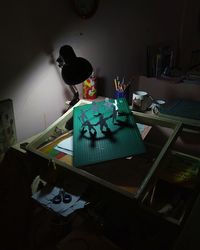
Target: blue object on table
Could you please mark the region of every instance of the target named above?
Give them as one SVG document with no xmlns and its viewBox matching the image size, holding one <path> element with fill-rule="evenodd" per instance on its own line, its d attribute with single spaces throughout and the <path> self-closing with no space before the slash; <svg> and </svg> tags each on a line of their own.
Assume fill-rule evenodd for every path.
<svg viewBox="0 0 200 250">
<path fill-rule="evenodd" d="M 122 91 L 118 90 L 115 90 L 114 97 L 116 99 L 120 98 L 124 98 L 128 100 L 129 98 L 129 89 L 128 88 Z"/>
</svg>

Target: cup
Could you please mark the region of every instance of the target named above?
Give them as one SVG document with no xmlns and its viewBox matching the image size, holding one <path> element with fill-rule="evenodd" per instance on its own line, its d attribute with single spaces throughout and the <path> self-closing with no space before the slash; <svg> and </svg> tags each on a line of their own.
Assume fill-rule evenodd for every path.
<svg viewBox="0 0 200 250">
<path fill-rule="evenodd" d="M 147 92 L 143 91 L 136 91 L 133 93 L 132 100 L 132 110 L 139 111 L 145 111 L 149 108 L 153 101 L 153 99 Z"/>
<path fill-rule="evenodd" d="M 159 109 L 165 105 L 166 103 L 166 101 L 159 99 L 160 100 L 155 100 L 152 105 L 151 107 L 153 115 L 154 114 L 158 114 L 159 113 Z"/>
</svg>

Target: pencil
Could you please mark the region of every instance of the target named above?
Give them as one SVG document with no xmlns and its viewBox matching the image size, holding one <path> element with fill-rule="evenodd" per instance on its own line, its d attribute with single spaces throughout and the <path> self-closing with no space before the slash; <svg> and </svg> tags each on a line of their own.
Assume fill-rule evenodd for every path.
<svg viewBox="0 0 200 250">
<path fill-rule="evenodd" d="M 115 87 L 116 90 L 118 90 L 117 83 L 116 79 L 114 79 Z"/>
</svg>

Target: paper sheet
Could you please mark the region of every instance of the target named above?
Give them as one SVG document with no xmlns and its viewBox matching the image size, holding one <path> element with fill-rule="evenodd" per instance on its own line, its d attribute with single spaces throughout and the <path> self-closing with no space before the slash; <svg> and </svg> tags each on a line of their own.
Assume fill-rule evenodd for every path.
<svg viewBox="0 0 200 250">
<path fill-rule="evenodd" d="M 73 136 L 71 136 L 67 138 L 62 141 L 55 146 L 55 149 L 61 152 L 68 154 L 73 155 Z"/>
</svg>

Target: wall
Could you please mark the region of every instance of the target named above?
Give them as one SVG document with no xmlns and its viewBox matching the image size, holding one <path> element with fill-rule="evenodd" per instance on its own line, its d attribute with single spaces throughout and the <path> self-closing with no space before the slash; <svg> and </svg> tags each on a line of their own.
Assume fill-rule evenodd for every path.
<svg viewBox="0 0 200 250">
<path fill-rule="evenodd" d="M 146 73 L 146 46 L 159 42 L 168 41 L 177 42 L 180 34 L 180 27 L 183 7 L 181 0 L 168 0 L 164 5 L 163 1 L 155 0 L 150 1 L 140 0 L 100 0 L 98 9 L 94 16 L 89 19 L 83 20 L 73 11 L 69 0 L 56 1 L 52 0 L 32 0 L 28 1 L 22 0 L 18 2 L 14 1 L 4 2 L 1 7 L 0 12 L 1 37 L 0 41 L 1 53 L 1 73 L 0 78 L 1 86 L 0 99 L 9 98 L 13 99 L 18 141 L 22 140 L 44 129 L 60 116 L 65 106 L 65 100 L 69 98 L 68 89 L 61 79 L 59 70 L 55 62 L 60 46 L 64 44 L 71 44 L 77 55 L 87 58 L 93 65 L 99 79 L 98 86 L 99 94 L 112 97 L 114 89 L 113 78 L 117 75 L 129 79 L 133 76 Z"/>
<path fill-rule="evenodd" d="M 191 0 L 193 1 L 188 0 L 184 0 L 183 3 L 183 9 L 181 21 L 180 34 L 179 43 L 180 41 L 180 67 L 185 70 L 189 70 L 188 69 L 191 64 L 191 57 L 192 51 L 200 49 L 200 1 L 198 0 Z M 200 57 L 199 60 L 200 62 Z"/>
<path fill-rule="evenodd" d="M 200 85 L 198 84 L 194 84 L 182 83 L 171 80 L 171 81 L 161 79 L 151 78 L 143 76 L 139 76 L 137 83 L 135 85 L 135 90 L 142 90 L 147 92 L 155 99 L 162 99 L 166 100 L 181 99 L 196 101 L 200 101 L 200 94 L 199 96 L 200 90 Z"/>
<path fill-rule="evenodd" d="M 163 2 L 158 0 L 149 1 L 143 0 L 128 0 L 124 1 L 118 0 L 100 0 L 99 7 L 96 13 L 91 19 L 83 20 L 79 18 L 72 12 L 70 16 L 70 33 L 63 33 L 62 42 L 67 41 L 74 46 L 75 50 L 80 53 L 85 52 L 96 70 L 97 74 L 100 78 L 99 85 L 100 94 L 109 96 L 113 96 L 114 86 L 113 79 L 117 75 L 124 77 L 128 80 L 133 76 L 146 73 L 146 46 L 161 42 L 170 42 L 175 43 L 178 41 L 180 25 L 180 21 L 182 13 L 182 1 L 177 0 L 175 1 L 169 0 L 165 6 Z"/>
<path fill-rule="evenodd" d="M 53 42 L 54 38 L 63 30 L 63 24 L 67 33 L 66 18 L 64 14 L 59 15 L 60 11 L 65 9 L 67 14 L 66 4 L 62 1 L 56 2 L 52 0 L 34 1 L 28 1 L 22 0 L 18 2 L 14 1 L 5 1 L 1 4 L 0 13 L 1 37 L 0 41 L 1 55 L 1 59 L 0 63 L 1 69 L 0 80 L 1 84 L 0 99 L 11 98 L 13 101 L 18 142 L 44 129 L 62 114 L 65 107 L 66 93 L 66 87 L 61 80 L 59 70 L 53 59 L 52 51 L 54 51 Z"/>
</svg>

